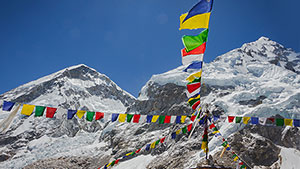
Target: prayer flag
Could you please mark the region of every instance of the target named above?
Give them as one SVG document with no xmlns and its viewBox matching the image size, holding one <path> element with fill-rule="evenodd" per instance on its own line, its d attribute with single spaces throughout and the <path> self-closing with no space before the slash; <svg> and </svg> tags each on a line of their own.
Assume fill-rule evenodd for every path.
<svg viewBox="0 0 300 169">
<path fill-rule="evenodd" d="M 209 127 L 209 129 L 215 128 L 216 127 L 213 122 Z"/>
<path fill-rule="evenodd" d="M 192 123 L 188 125 L 187 128 L 188 132 L 190 132 L 192 128 Z"/>
<path fill-rule="evenodd" d="M 104 117 L 104 113 L 100 112 L 96 112 L 95 120 L 99 120 L 103 118 Z"/>
<path fill-rule="evenodd" d="M 293 122 L 293 120 L 291 119 L 284 119 L 284 122 L 285 126 L 292 126 Z"/>
<path fill-rule="evenodd" d="M 202 73 L 202 68 L 200 71 L 192 74 L 185 80 L 189 82 L 195 81 L 193 80 L 196 78 L 200 78 Z"/>
<path fill-rule="evenodd" d="M 259 122 L 258 117 L 251 117 L 251 123 L 254 124 L 259 124 Z"/>
<path fill-rule="evenodd" d="M 119 160 L 118 158 L 115 162 L 115 164 L 118 164 Z"/>
<path fill-rule="evenodd" d="M 175 119 L 176 124 L 180 124 L 181 122 L 181 116 L 176 116 L 176 121 Z"/>
<path fill-rule="evenodd" d="M 176 132 L 176 135 L 180 134 L 181 130 L 182 129 L 178 129 Z"/>
<path fill-rule="evenodd" d="M 234 156 L 234 161 L 237 161 L 239 159 L 237 155 L 235 158 Z"/>
<path fill-rule="evenodd" d="M 176 133 L 174 131 L 171 135 L 171 138 L 174 139 L 176 138 Z"/>
<path fill-rule="evenodd" d="M 165 116 L 161 115 L 159 117 L 159 124 L 164 124 Z"/>
<path fill-rule="evenodd" d="M 300 127 L 300 120 L 298 119 L 293 119 L 294 126 L 296 127 Z"/>
<path fill-rule="evenodd" d="M 180 30 L 183 29 L 191 29 L 204 28 L 208 28 L 210 12 L 211 12 L 213 3 L 213 0 L 200 0 L 197 4 L 193 6 L 191 10 L 189 10 L 189 12 L 184 14 L 180 16 Z"/>
<path fill-rule="evenodd" d="M 184 35 L 182 38 L 182 41 L 186 49 L 186 52 L 189 52 L 193 50 L 194 49 L 195 49 L 207 41 L 208 31 L 208 29 L 206 29 L 202 31 L 199 35 L 193 36 Z"/>
<path fill-rule="evenodd" d="M 217 121 L 220 117 L 221 116 L 214 115 L 213 117 L 214 121 Z"/>
<path fill-rule="evenodd" d="M 120 114 L 113 113 L 112 116 L 111 122 L 113 122 L 117 120 L 119 115 Z"/>
<path fill-rule="evenodd" d="M 125 122 L 127 115 L 128 114 L 119 114 L 119 122 L 122 122 L 120 123 Z"/>
<path fill-rule="evenodd" d="M 189 52 L 186 52 L 186 48 L 185 48 L 181 50 L 182 60 L 182 64 L 185 65 L 191 64 L 192 62 L 197 61 L 203 61 L 203 56 L 206 49 L 206 42 L 203 43 L 203 44 L 194 49 Z"/>
<path fill-rule="evenodd" d="M 115 160 L 111 162 L 111 166 L 114 166 L 115 162 Z"/>
<path fill-rule="evenodd" d="M 150 150 L 150 144 L 147 144 L 145 150 L 148 151 Z"/>
<path fill-rule="evenodd" d="M 195 91 L 196 89 L 200 88 L 201 84 L 202 83 L 190 83 L 192 84 L 187 84 L 187 89 L 189 93 L 191 93 Z"/>
<path fill-rule="evenodd" d="M 200 100 L 200 94 L 197 94 L 197 96 L 193 97 L 188 100 L 189 105 L 192 106 L 198 101 Z"/>
<path fill-rule="evenodd" d="M 196 115 L 192 115 L 194 116 L 191 116 L 191 121 L 194 121 L 196 119 Z"/>
<path fill-rule="evenodd" d="M 208 145 L 207 147 L 207 141 L 202 141 L 201 148 L 203 150 L 207 149 Z"/>
<path fill-rule="evenodd" d="M 172 116 L 165 116 L 164 123 L 170 123 L 171 117 Z"/>
<path fill-rule="evenodd" d="M 153 142 L 150 146 L 150 148 L 154 149 L 156 144 L 155 143 L 157 142 Z"/>
<path fill-rule="evenodd" d="M 228 121 L 229 123 L 233 122 L 233 121 L 235 117 L 233 116 L 228 116 Z"/>
<path fill-rule="evenodd" d="M 68 110 L 67 115 L 67 119 L 72 119 L 75 114 L 76 114 L 77 110 Z"/>
<path fill-rule="evenodd" d="M 243 117 L 243 122 L 244 124 L 248 124 L 248 122 L 250 119 L 250 117 Z"/>
<path fill-rule="evenodd" d="M 21 114 L 28 116 L 30 116 L 32 114 L 35 107 L 36 106 L 32 105 L 24 104 L 21 111 Z"/>
<path fill-rule="evenodd" d="M 166 137 L 163 137 L 160 141 L 160 143 L 163 143 L 164 142 Z"/>
<path fill-rule="evenodd" d="M 261 117 L 259 119 L 259 124 L 261 125 L 265 125 L 266 123 L 267 118 Z"/>
<path fill-rule="evenodd" d="M 2 110 L 5 111 L 11 111 L 11 110 L 15 104 L 14 102 L 5 101 L 3 102 L 3 106 Z"/>
<path fill-rule="evenodd" d="M 226 147 L 228 144 L 227 140 L 226 142 L 225 140 L 222 144 L 223 147 Z"/>
<path fill-rule="evenodd" d="M 155 143 L 155 145 L 158 145 L 160 141 L 161 140 L 157 140 Z"/>
<path fill-rule="evenodd" d="M 159 116 L 160 115 L 153 115 L 152 120 L 151 122 L 154 123 L 158 120 Z"/>
<path fill-rule="evenodd" d="M 184 135 L 187 131 L 187 127 L 186 126 L 182 128 L 182 131 Z"/>
<path fill-rule="evenodd" d="M 49 118 L 53 118 L 55 113 L 56 113 L 57 108 L 47 107 L 46 110 L 46 117 Z"/>
<path fill-rule="evenodd" d="M 36 106 L 35 109 L 35 117 L 43 116 L 44 111 L 46 107 L 42 106 Z"/>
<path fill-rule="evenodd" d="M 242 117 L 235 117 L 235 121 L 236 123 L 240 123 L 242 121 Z"/>
<path fill-rule="evenodd" d="M 182 71 L 186 72 L 190 69 L 202 69 L 203 62 L 201 61 L 195 61 L 193 62 L 187 67 Z"/>
<path fill-rule="evenodd" d="M 273 124 L 275 122 L 275 118 L 267 118 L 267 120 L 271 121 Z"/>
<path fill-rule="evenodd" d="M 195 111 L 200 104 L 200 100 L 196 102 L 192 107 L 193 111 L 194 109 Z"/>
<path fill-rule="evenodd" d="M 181 116 L 181 123 L 184 123 L 187 116 Z"/>
<path fill-rule="evenodd" d="M 86 120 L 91 122 L 91 120 L 92 122 L 95 114 L 95 112 L 91 112 L 87 111 L 87 113 Z"/>
<path fill-rule="evenodd" d="M 135 114 L 133 117 L 133 123 L 139 123 L 140 115 L 141 114 Z"/>
<path fill-rule="evenodd" d="M 284 119 L 282 119 L 276 118 L 276 126 L 284 126 Z"/>
<path fill-rule="evenodd" d="M 141 148 L 139 149 L 135 152 L 136 154 L 140 152 Z"/>
<path fill-rule="evenodd" d="M 153 115 L 147 115 L 146 123 L 147 121 L 147 123 L 151 123 Z"/>
<path fill-rule="evenodd" d="M 81 119 L 84 115 L 86 112 L 87 111 L 79 110 L 78 110 L 76 114 L 79 119 Z"/>
<path fill-rule="evenodd" d="M 130 114 L 127 114 L 127 122 L 130 123 L 134 115 Z"/>
</svg>

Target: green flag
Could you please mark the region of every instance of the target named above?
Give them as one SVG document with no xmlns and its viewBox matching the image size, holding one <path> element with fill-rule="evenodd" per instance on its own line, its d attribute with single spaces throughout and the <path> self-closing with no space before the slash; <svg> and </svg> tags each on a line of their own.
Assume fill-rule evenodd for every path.
<svg viewBox="0 0 300 169">
<path fill-rule="evenodd" d="M 208 29 L 206 29 L 202 31 L 199 35 L 193 36 L 189 36 L 185 35 L 182 37 L 182 41 L 186 49 L 186 52 L 189 52 L 194 49 L 198 47 L 207 41 L 208 31 Z"/>
<path fill-rule="evenodd" d="M 88 111 L 86 116 L 86 120 L 89 121 L 93 121 L 93 118 L 95 114 L 95 112 L 90 112 Z"/>
<path fill-rule="evenodd" d="M 226 141 L 224 141 L 222 144 L 223 148 L 224 147 L 229 143 Z"/>
<path fill-rule="evenodd" d="M 127 122 L 130 123 L 134 115 L 132 114 L 127 114 Z"/>
<path fill-rule="evenodd" d="M 164 124 L 165 116 L 160 115 L 159 118 L 159 124 Z"/>
<path fill-rule="evenodd" d="M 35 106 L 35 117 L 43 116 L 43 111 L 44 113 L 45 107 L 44 106 Z"/>
<path fill-rule="evenodd" d="M 185 134 L 187 131 L 187 127 L 186 126 L 183 128 L 182 129 L 183 134 Z"/>
<path fill-rule="evenodd" d="M 236 123 L 240 123 L 242 121 L 242 117 L 236 117 L 235 120 Z"/>
<path fill-rule="evenodd" d="M 157 140 L 155 143 L 155 145 L 158 145 L 160 141 L 161 140 Z"/>
<path fill-rule="evenodd" d="M 276 126 L 284 126 L 284 119 L 280 119 L 276 118 Z"/>
</svg>

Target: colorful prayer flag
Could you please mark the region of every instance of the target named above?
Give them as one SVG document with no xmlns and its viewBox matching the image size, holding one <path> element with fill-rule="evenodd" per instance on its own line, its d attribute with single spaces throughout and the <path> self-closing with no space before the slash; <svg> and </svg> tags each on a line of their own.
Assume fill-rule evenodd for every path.
<svg viewBox="0 0 300 169">
<path fill-rule="evenodd" d="M 182 130 L 183 134 L 187 133 L 187 126 L 186 126 L 182 128 Z"/>
<path fill-rule="evenodd" d="M 293 122 L 293 120 L 291 119 L 284 119 L 284 122 L 285 126 L 292 126 Z"/>
<path fill-rule="evenodd" d="M 240 123 L 242 121 L 242 117 L 235 117 L 235 123 Z"/>
<path fill-rule="evenodd" d="M 128 114 L 119 114 L 119 122 L 121 123 L 125 122 L 127 115 Z"/>
<path fill-rule="evenodd" d="M 186 49 L 186 52 L 189 52 L 193 50 L 194 49 L 195 49 L 207 41 L 208 31 L 208 29 L 206 29 L 202 31 L 199 35 L 193 36 L 184 35 L 182 38 L 182 41 Z"/>
<path fill-rule="evenodd" d="M 133 117 L 133 123 L 139 123 L 139 120 L 141 115 L 139 114 L 135 114 Z"/>
<path fill-rule="evenodd" d="M 55 113 L 56 113 L 57 108 L 47 107 L 46 110 L 46 117 L 49 118 L 53 118 Z"/>
<path fill-rule="evenodd" d="M 203 62 L 201 61 L 195 61 L 193 62 L 187 67 L 182 71 L 186 72 L 190 69 L 202 69 Z"/>
<path fill-rule="evenodd" d="M 293 119 L 293 123 L 295 127 L 300 127 L 300 120 L 298 119 Z"/>
<path fill-rule="evenodd" d="M 180 16 L 180 30 L 183 29 L 191 29 L 204 28 L 208 28 L 209 21 L 210 17 L 210 13 L 212 9 L 213 1 L 214 0 L 200 0 L 197 4 L 193 6 L 191 10 L 189 10 L 189 12 L 184 14 Z"/>
<path fill-rule="evenodd" d="M 127 122 L 130 123 L 134 115 L 130 114 L 127 114 Z"/>
<path fill-rule="evenodd" d="M 174 139 L 176 138 L 176 133 L 174 131 L 171 135 L 171 138 Z"/>
<path fill-rule="evenodd" d="M 24 104 L 21 111 L 21 114 L 28 116 L 30 116 L 32 114 L 35 107 L 36 106 L 32 105 Z"/>
<path fill-rule="evenodd" d="M 188 132 L 190 132 L 192 128 L 192 123 L 188 125 L 187 128 Z"/>
<path fill-rule="evenodd" d="M 159 124 L 164 124 L 165 116 L 161 115 L 159 117 Z"/>
<path fill-rule="evenodd" d="M 181 50 L 182 60 L 182 64 L 185 65 L 191 64 L 192 62 L 197 61 L 203 61 L 203 56 L 206 49 L 206 42 L 203 43 L 203 44 L 194 49 L 189 52 L 186 52 L 186 48 L 185 48 Z"/>
<path fill-rule="evenodd" d="M 4 101 L 3 104 L 2 110 L 5 111 L 11 111 L 11 110 L 15 104 L 14 102 Z"/>
<path fill-rule="evenodd" d="M 250 119 L 250 117 L 243 117 L 243 122 L 244 124 L 248 124 L 248 122 Z"/>
<path fill-rule="evenodd" d="M 251 117 L 251 123 L 254 124 L 259 124 L 259 120 L 258 117 Z"/>
<path fill-rule="evenodd" d="M 113 122 L 117 120 L 119 115 L 120 114 L 113 113 L 112 116 L 111 122 Z"/>
<path fill-rule="evenodd" d="M 42 106 L 35 106 L 35 117 L 38 117 L 43 116 L 44 111 L 46 107 Z"/>
<path fill-rule="evenodd" d="M 176 121 L 175 119 L 176 124 L 180 124 L 181 122 L 181 116 L 176 116 Z"/>
<path fill-rule="evenodd" d="M 231 123 L 233 122 L 235 117 L 233 116 L 228 116 L 228 122 Z"/>
<path fill-rule="evenodd" d="M 187 84 L 187 89 L 189 93 L 191 93 L 200 88 L 201 84 L 202 83 L 190 83 L 192 84 Z"/>
<path fill-rule="evenodd" d="M 215 128 L 216 127 L 213 122 L 209 127 L 209 129 Z"/>
<path fill-rule="evenodd" d="M 91 122 L 91 120 L 92 122 L 95 114 L 95 112 L 91 112 L 87 111 L 86 120 Z"/>
<path fill-rule="evenodd" d="M 78 111 L 76 110 L 68 110 L 67 115 L 67 119 L 72 119 L 76 113 Z"/>
<path fill-rule="evenodd" d="M 155 143 L 157 142 L 153 142 L 152 144 L 151 142 L 150 148 L 154 149 L 156 144 Z"/>
<path fill-rule="evenodd" d="M 150 150 L 150 144 L 147 144 L 145 150 L 148 151 Z"/>
<path fill-rule="evenodd" d="M 87 111 L 79 110 L 78 110 L 76 114 L 79 119 L 81 119 L 84 115 L 86 112 Z"/>
<path fill-rule="evenodd" d="M 164 124 L 165 123 L 170 123 L 171 117 L 172 116 L 165 116 Z"/>
<path fill-rule="evenodd" d="M 159 116 L 160 115 L 153 115 L 152 120 L 151 122 L 154 123 L 158 120 Z"/>
<path fill-rule="evenodd" d="M 196 119 L 196 115 L 192 115 L 191 117 L 191 121 L 194 121 Z"/>
<path fill-rule="evenodd" d="M 153 116 L 154 115 L 147 115 L 146 120 L 147 123 L 151 123 Z"/>
<path fill-rule="evenodd" d="M 160 141 L 160 143 L 163 143 L 164 142 L 166 137 L 163 137 Z"/>
<path fill-rule="evenodd" d="M 282 119 L 276 118 L 276 126 L 284 126 L 284 119 Z"/>
<path fill-rule="evenodd" d="M 186 81 L 191 82 L 193 82 L 195 78 L 200 78 L 202 74 L 202 69 L 198 72 L 194 73 L 190 75 L 189 76 L 186 80 Z"/>
<path fill-rule="evenodd" d="M 104 113 L 100 112 L 96 112 L 95 120 L 99 120 L 103 118 L 104 117 Z"/>
<path fill-rule="evenodd" d="M 184 123 L 187 116 L 181 116 L 181 123 Z"/>
<path fill-rule="evenodd" d="M 180 134 L 181 130 L 182 129 L 178 129 L 176 132 L 176 135 Z"/>
</svg>

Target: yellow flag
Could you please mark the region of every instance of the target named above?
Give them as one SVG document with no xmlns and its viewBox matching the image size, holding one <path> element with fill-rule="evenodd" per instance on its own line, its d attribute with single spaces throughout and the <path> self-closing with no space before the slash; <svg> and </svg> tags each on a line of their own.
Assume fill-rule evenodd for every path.
<svg viewBox="0 0 300 169">
<path fill-rule="evenodd" d="M 150 149 L 151 147 L 152 149 L 156 147 L 155 146 L 156 141 L 154 142 L 150 145 Z"/>
<path fill-rule="evenodd" d="M 202 68 L 199 72 L 191 74 L 186 80 L 189 82 L 191 82 L 196 78 L 200 78 L 202 73 Z"/>
<path fill-rule="evenodd" d="M 220 133 L 218 130 L 216 131 L 211 132 L 214 134 L 219 133 Z"/>
<path fill-rule="evenodd" d="M 293 122 L 293 120 L 291 119 L 284 119 L 284 124 L 287 126 L 292 126 Z"/>
<path fill-rule="evenodd" d="M 181 116 L 181 123 L 184 123 L 187 116 Z"/>
<path fill-rule="evenodd" d="M 150 122 L 154 123 L 158 120 L 159 116 L 160 115 L 155 115 L 152 117 L 152 121 Z"/>
<path fill-rule="evenodd" d="M 82 117 L 83 117 L 86 111 L 80 110 L 78 110 L 76 114 L 80 120 Z"/>
<path fill-rule="evenodd" d="M 195 99 L 199 99 L 200 97 L 200 95 L 198 95 L 198 96 L 194 98 L 191 98 L 187 101 L 189 102 Z"/>
<path fill-rule="evenodd" d="M 194 16 L 188 19 L 183 22 L 186 17 L 188 14 L 189 13 L 182 14 L 180 17 L 180 26 L 179 30 L 184 29 L 193 29 L 204 28 L 208 28 L 210 16 L 210 11 L 209 13 L 205 13 L 197 15 Z"/>
<path fill-rule="evenodd" d="M 176 135 L 180 134 L 181 130 L 182 129 L 180 129 L 176 131 Z"/>
<path fill-rule="evenodd" d="M 207 141 L 202 141 L 201 148 L 203 150 L 207 149 Z"/>
<path fill-rule="evenodd" d="M 131 153 L 127 153 L 126 156 L 128 156 L 132 154 L 132 151 Z"/>
<path fill-rule="evenodd" d="M 125 122 L 127 115 L 128 114 L 119 114 L 119 122 Z"/>
<path fill-rule="evenodd" d="M 238 160 L 238 156 L 237 155 L 234 159 L 234 161 L 237 161 Z"/>
<path fill-rule="evenodd" d="M 32 105 L 24 104 L 22 108 L 21 114 L 29 116 L 32 114 L 35 107 L 36 106 Z"/>
<path fill-rule="evenodd" d="M 244 124 L 248 124 L 248 123 L 250 119 L 250 117 L 243 117 L 243 122 Z"/>
</svg>

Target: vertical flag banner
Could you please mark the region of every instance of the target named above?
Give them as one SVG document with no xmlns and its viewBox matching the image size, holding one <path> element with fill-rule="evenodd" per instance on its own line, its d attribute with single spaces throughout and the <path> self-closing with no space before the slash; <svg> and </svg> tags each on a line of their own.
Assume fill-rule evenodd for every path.
<svg viewBox="0 0 300 169">
<path fill-rule="evenodd" d="M 194 6 L 192 8 L 189 12 L 181 15 L 180 18 L 180 26 L 179 30 L 186 29 L 193 29 L 204 28 L 208 28 L 210 17 L 210 13 L 212 9 L 213 1 L 214 0 L 200 0 L 200 2 L 199 2 Z"/>
<path fill-rule="evenodd" d="M 202 31 L 199 35 L 193 36 L 185 35 L 182 37 L 182 41 L 185 47 L 186 52 L 189 52 L 204 44 L 206 42 L 207 42 L 208 33 L 208 29 L 206 29 Z"/>
<path fill-rule="evenodd" d="M 192 62 L 197 61 L 203 61 L 203 56 L 206 49 L 206 42 L 203 43 L 203 44 L 194 49 L 189 52 L 186 52 L 186 48 L 185 48 L 181 50 L 182 60 L 182 64 L 185 65 L 191 64 Z"/>
</svg>

